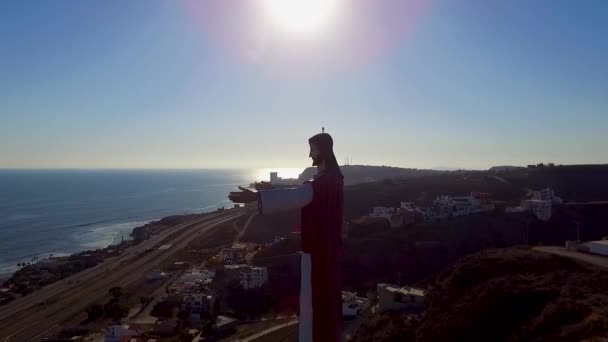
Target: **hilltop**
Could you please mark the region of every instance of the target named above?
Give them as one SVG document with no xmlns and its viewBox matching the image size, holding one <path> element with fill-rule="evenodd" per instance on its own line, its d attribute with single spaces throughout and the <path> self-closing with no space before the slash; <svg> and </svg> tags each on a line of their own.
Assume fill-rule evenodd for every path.
<svg viewBox="0 0 608 342">
<path fill-rule="evenodd" d="M 504 172 L 498 173 L 491 171 L 460 171 L 423 173 L 414 177 L 386 179 L 376 182 L 354 184 L 345 187 L 345 216 L 350 219 L 367 214 L 372 206 L 399 206 L 400 201 L 411 201 L 424 206 L 429 205 L 438 195 L 461 195 L 476 191 L 492 193 L 495 199 L 515 205 L 523 198 L 528 190 L 537 190 L 549 187 L 553 188 L 558 195 L 570 202 L 604 201 L 608 199 L 608 165 L 570 165 L 564 166 L 525 168 L 514 168 Z"/>
<path fill-rule="evenodd" d="M 427 300 L 427 310 L 420 316 L 409 316 L 397 313 L 377 315 L 361 326 L 353 341 L 437 341 L 454 340 L 477 341 L 577 341 L 605 336 L 608 329 L 608 295 L 604 286 L 608 281 L 608 271 L 568 259 L 521 248 L 512 248 L 485 251 L 463 258 L 439 274 L 436 278 L 431 296 Z"/>
</svg>

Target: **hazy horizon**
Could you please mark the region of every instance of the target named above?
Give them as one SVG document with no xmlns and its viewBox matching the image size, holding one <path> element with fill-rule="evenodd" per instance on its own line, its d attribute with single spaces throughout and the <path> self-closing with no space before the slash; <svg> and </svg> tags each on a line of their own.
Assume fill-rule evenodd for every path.
<svg viewBox="0 0 608 342">
<path fill-rule="evenodd" d="M 574 3 L 566 0 L 512 1 L 471 0 L 464 2 L 417 0 L 352 0 L 312 1 L 316 6 L 297 11 L 265 0 L 223 1 L 60 1 L 43 0 L 34 2 L 4 1 L 0 8 L 0 169 L 183 169 L 265 168 L 269 165 L 301 168 L 309 166 L 307 139 L 325 127 L 334 137 L 336 156 L 341 165 L 347 156 L 355 164 L 384 165 L 413 168 L 486 169 L 493 166 L 545 163 L 566 164 L 608 164 L 605 133 L 608 129 L 608 21 L 608 2 L 596 0 Z"/>
</svg>

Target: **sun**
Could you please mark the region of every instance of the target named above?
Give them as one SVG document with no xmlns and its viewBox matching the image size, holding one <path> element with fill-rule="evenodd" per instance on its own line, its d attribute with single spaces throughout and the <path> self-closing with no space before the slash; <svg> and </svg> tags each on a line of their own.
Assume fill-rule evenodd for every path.
<svg viewBox="0 0 608 342">
<path fill-rule="evenodd" d="M 292 34 L 297 34 L 306 35 L 320 32 L 331 23 L 336 11 L 337 4 L 339 0 L 261 0 L 264 8 L 264 11 L 268 17 L 269 23 L 276 27 L 276 29 Z"/>
</svg>

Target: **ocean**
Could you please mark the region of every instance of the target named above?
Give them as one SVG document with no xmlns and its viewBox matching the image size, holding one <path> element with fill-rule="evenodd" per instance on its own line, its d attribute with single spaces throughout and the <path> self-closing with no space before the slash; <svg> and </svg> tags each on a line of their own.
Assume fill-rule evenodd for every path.
<svg viewBox="0 0 608 342">
<path fill-rule="evenodd" d="M 282 177 L 295 177 L 303 169 L 234 169 L 192 170 L 0 170 L 0 275 L 16 271 L 18 263 L 30 261 L 35 257 L 42 259 L 50 255 L 61 256 L 88 249 L 102 248 L 128 238 L 133 228 L 170 215 L 201 213 L 232 205 L 227 196 L 230 191 L 234 191 L 238 185 L 247 186 L 255 180 L 268 180 L 270 171 L 277 170 Z"/>
</svg>

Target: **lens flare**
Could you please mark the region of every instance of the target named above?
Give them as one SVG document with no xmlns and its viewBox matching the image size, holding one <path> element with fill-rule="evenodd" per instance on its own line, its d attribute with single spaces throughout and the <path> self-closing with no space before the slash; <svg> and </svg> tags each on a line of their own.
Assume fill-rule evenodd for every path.
<svg viewBox="0 0 608 342">
<path fill-rule="evenodd" d="M 337 10 L 337 0 L 261 0 L 265 11 L 268 17 L 269 24 L 273 26 L 278 30 L 296 34 L 310 34 L 320 32 L 326 27 L 331 24 L 333 18 Z"/>
</svg>

